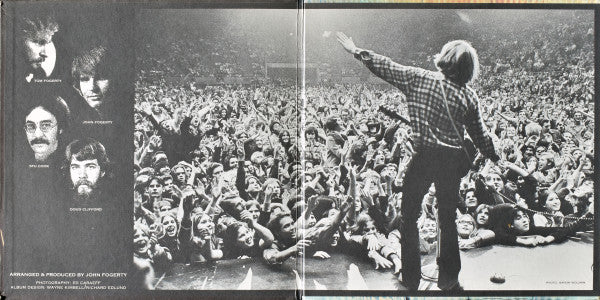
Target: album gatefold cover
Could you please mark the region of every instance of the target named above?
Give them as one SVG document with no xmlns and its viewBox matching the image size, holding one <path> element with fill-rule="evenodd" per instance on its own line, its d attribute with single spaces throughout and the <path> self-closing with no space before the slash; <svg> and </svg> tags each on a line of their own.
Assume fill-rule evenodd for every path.
<svg viewBox="0 0 600 300">
<path fill-rule="evenodd" d="M 322 296 L 436 296 L 471 297 L 598 296 L 595 162 L 597 7 L 589 4 L 555 5 L 405 3 L 401 4 L 298 2 L 159 2 L 7 1 L 2 8 L 2 219 L 1 295 L 9 299 L 56 297 L 300 299 Z"/>
</svg>

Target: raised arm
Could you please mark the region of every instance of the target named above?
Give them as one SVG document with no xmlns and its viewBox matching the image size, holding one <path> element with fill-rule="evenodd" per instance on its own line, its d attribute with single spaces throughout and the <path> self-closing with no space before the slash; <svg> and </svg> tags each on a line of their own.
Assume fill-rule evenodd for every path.
<svg viewBox="0 0 600 300">
<path fill-rule="evenodd" d="M 501 113 L 502 112 L 498 112 L 498 115 L 502 118 L 510 122 L 514 125 L 516 126 L 518 123 L 518 118 L 512 118 L 506 115 Z"/>
<path fill-rule="evenodd" d="M 408 94 L 408 87 L 411 81 L 415 78 L 416 72 L 421 69 L 413 67 L 406 66 L 393 62 L 390 58 L 376 54 L 374 52 L 358 48 L 353 42 L 352 38 L 348 37 L 343 32 L 337 32 L 337 41 L 343 46 L 346 51 L 354 55 L 358 59 L 362 61 L 372 73 L 400 89 L 403 93 Z"/>
<path fill-rule="evenodd" d="M 260 243 L 260 247 L 264 249 L 270 247 L 274 240 L 274 237 L 271 231 L 258 223 L 257 221 L 253 220 L 248 211 L 243 211 L 240 215 L 240 219 L 248 224 L 249 227 L 254 229 L 260 238 L 261 239 Z"/>
<path fill-rule="evenodd" d="M 151 107 L 149 103 L 145 102 L 146 103 L 142 103 L 140 110 L 138 112 L 143 116 L 144 116 L 151 122 L 155 129 L 159 129 L 160 128 L 159 121 L 154 114 Z"/>
<path fill-rule="evenodd" d="M 195 112 L 195 116 L 200 119 L 203 117 L 213 109 L 215 105 L 214 102 L 209 102 L 209 104 L 201 109 Z"/>
</svg>

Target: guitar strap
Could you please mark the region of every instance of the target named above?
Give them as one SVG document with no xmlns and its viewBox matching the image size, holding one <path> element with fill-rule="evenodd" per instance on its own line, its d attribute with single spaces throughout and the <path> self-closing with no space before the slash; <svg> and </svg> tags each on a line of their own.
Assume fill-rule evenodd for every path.
<svg viewBox="0 0 600 300">
<path fill-rule="evenodd" d="M 437 80 L 440 85 L 444 101 L 445 106 L 448 116 L 457 135 L 461 142 L 462 147 L 461 147 L 464 151 L 469 162 L 473 163 L 473 159 L 470 154 L 469 154 L 465 145 L 463 135 L 461 135 L 455 123 L 451 113 L 450 112 L 449 106 L 447 100 L 445 90 L 440 79 L 439 81 L 439 79 Z"/>
</svg>

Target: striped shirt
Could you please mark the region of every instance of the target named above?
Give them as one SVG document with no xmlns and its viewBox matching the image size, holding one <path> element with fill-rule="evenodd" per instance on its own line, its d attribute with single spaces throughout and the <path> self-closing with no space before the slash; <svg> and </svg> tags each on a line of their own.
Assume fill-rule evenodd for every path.
<svg viewBox="0 0 600 300">
<path fill-rule="evenodd" d="M 390 58 L 364 50 L 354 56 L 360 60 L 377 76 L 398 88 L 405 94 L 408 106 L 412 130 L 412 138 L 415 144 L 415 150 L 426 149 L 437 149 L 445 147 L 460 149 L 463 145 L 464 133 L 461 129 L 465 127 L 473 142 L 483 155 L 495 161 L 499 159 L 495 151 L 492 140 L 484 124 L 480 113 L 479 100 L 475 91 L 466 85 L 460 85 L 444 78 L 444 74 L 415 67 L 406 66 L 393 62 Z M 453 126 L 444 102 L 444 93 L 447 100 L 449 109 L 456 126 L 461 136 L 458 136 Z"/>
</svg>

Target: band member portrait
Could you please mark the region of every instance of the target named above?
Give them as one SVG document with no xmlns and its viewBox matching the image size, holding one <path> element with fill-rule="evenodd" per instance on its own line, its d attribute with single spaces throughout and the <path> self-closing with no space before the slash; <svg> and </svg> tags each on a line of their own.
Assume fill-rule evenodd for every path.
<svg viewBox="0 0 600 300">
<path fill-rule="evenodd" d="M 437 211 L 440 233 L 439 257 L 437 261 L 439 268 L 438 287 L 442 290 L 452 290 L 459 291 L 463 289 L 458 280 L 461 264 L 457 237 L 456 212 L 459 201 L 459 189 L 461 178 L 467 174 L 474 156 L 467 151 L 464 133 L 465 129 L 481 154 L 496 163 L 499 159 L 490 136 L 481 117 L 479 100 L 476 93 L 469 85 L 478 76 L 479 66 L 477 53 L 469 42 L 461 40 L 449 41 L 435 57 L 436 72 L 416 67 L 401 65 L 384 56 L 356 47 L 352 39 L 338 31 L 337 39 L 344 49 L 360 61 L 374 74 L 399 89 L 406 97 L 415 152 L 405 174 L 403 197 L 400 210 L 403 218 L 400 227 L 401 237 L 402 283 L 408 290 L 418 290 L 421 278 L 421 261 L 419 251 L 419 236 L 417 228 L 417 218 L 421 210 L 421 200 L 433 181 L 438 195 L 438 207 Z"/>
<path fill-rule="evenodd" d="M 111 160 L 103 144 L 92 138 L 86 137 L 74 140 L 66 146 L 64 160 L 63 173 L 67 186 L 62 202 L 56 215 L 63 216 L 56 223 L 59 232 L 69 232 L 68 236 L 64 238 L 59 248 L 62 254 L 58 260 L 70 270 L 81 269 L 93 271 L 98 270 L 110 270 L 120 261 L 124 261 L 124 254 L 120 250 L 124 247 L 126 240 L 124 236 L 114 234 L 128 222 L 119 197 L 120 186 L 114 180 L 114 174 Z"/>
<path fill-rule="evenodd" d="M 17 20 L 17 34 L 18 38 L 17 49 L 20 55 L 19 60 L 19 80 L 25 80 L 30 83 L 34 79 L 42 79 L 50 77 L 56 73 L 57 55 L 57 51 L 54 42 L 54 35 L 59 31 L 60 27 L 57 21 L 52 15 L 40 14 L 35 14 L 26 14 Z"/>
<path fill-rule="evenodd" d="M 60 153 L 62 144 L 63 138 L 67 133 L 69 123 L 68 112 L 65 102 L 59 97 L 36 95 L 31 95 L 31 98 L 36 98 L 27 107 L 24 112 L 24 132 L 33 157 L 27 162 L 31 163 L 35 161 L 36 164 L 52 165 L 56 160 L 57 153 Z"/>
<path fill-rule="evenodd" d="M 72 199 L 75 200 L 76 205 L 85 205 L 102 204 L 96 202 L 103 201 L 106 197 L 106 193 L 107 182 L 111 179 L 110 162 L 103 144 L 91 138 L 83 138 L 85 139 L 75 140 L 66 147 L 65 154 L 65 163 L 64 167 L 67 171 L 70 181 L 72 189 Z"/>
<path fill-rule="evenodd" d="M 72 63 L 71 73 L 74 87 L 79 93 L 81 97 L 81 101 L 77 101 L 71 105 L 73 110 L 76 121 L 106 120 L 110 120 L 115 117 L 112 113 L 115 103 L 119 78 L 118 70 L 119 66 L 116 59 L 115 53 L 104 46 L 95 46 L 85 50 L 75 57 Z"/>
</svg>

